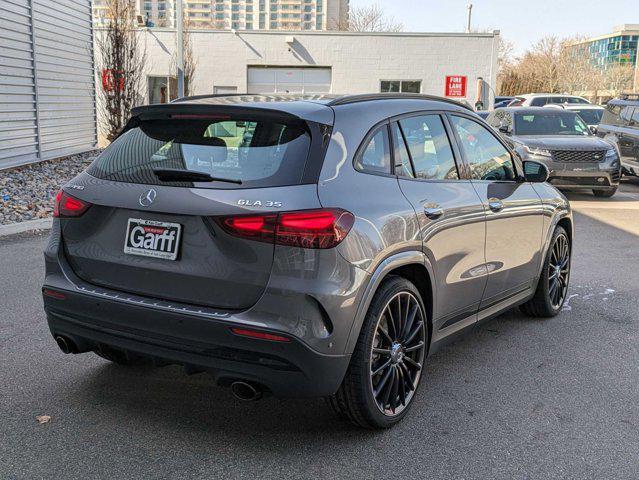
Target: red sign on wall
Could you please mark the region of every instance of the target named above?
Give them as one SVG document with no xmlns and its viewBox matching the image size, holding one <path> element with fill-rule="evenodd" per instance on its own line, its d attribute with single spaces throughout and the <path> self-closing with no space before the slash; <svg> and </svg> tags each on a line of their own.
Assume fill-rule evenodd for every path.
<svg viewBox="0 0 639 480">
<path fill-rule="evenodd" d="M 445 97 L 465 97 L 467 90 L 467 76 L 446 76 Z"/>
</svg>

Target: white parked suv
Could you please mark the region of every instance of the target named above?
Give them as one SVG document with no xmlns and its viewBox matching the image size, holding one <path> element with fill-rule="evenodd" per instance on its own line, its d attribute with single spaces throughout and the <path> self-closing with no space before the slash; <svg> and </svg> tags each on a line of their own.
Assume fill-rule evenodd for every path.
<svg viewBox="0 0 639 480">
<path fill-rule="evenodd" d="M 580 105 L 591 104 L 588 100 L 582 97 L 571 95 L 543 93 L 532 93 L 534 94 L 529 94 L 517 96 L 510 102 L 509 107 L 540 107 L 549 104 L 582 104 Z"/>
</svg>

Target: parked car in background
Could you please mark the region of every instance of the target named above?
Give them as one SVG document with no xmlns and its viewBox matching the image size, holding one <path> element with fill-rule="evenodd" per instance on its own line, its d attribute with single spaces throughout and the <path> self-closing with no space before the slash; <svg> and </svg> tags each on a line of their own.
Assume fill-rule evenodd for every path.
<svg viewBox="0 0 639 480">
<path fill-rule="evenodd" d="M 612 197 L 617 190 L 621 175 L 621 167 L 618 149 L 613 143 L 595 136 L 580 116 L 571 110 L 539 107 L 509 107 L 496 110 L 488 117 L 487 122 L 501 133 L 506 141 L 522 158 L 544 162 L 550 170 L 549 182 L 561 189 L 591 189 L 594 195 L 602 197 Z"/>
<path fill-rule="evenodd" d="M 639 176 L 639 98 L 634 97 L 623 99 L 618 99 L 612 100 L 608 103 L 604 112 L 602 120 L 597 131 L 598 136 L 614 143 L 620 151 L 622 170 L 625 175 Z"/>
<path fill-rule="evenodd" d="M 496 96 L 494 102 L 494 108 L 501 108 L 507 106 L 514 98 L 515 97 L 509 96 Z"/>
<path fill-rule="evenodd" d="M 556 108 L 568 110 L 577 113 L 595 134 L 601 120 L 605 109 L 602 106 L 596 105 L 568 104 L 547 104 L 546 108 Z"/>
<path fill-rule="evenodd" d="M 254 400 L 265 394 L 299 397 L 327 397 L 335 411 L 360 426 L 385 429 L 400 421 L 410 410 L 430 355 L 464 331 L 518 304 L 527 315 L 547 318 L 560 313 L 568 290 L 573 233 L 570 204 L 547 180 L 549 170 L 538 161 L 521 162 L 495 131 L 468 109 L 451 100 L 419 95 L 385 94 L 324 97 L 280 94 L 271 96 L 193 97 L 166 104 L 136 108 L 122 134 L 82 173 L 65 185 L 57 196 L 51 236 L 45 251 L 46 273 L 42 292 L 50 330 L 63 353 L 95 352 L 103 358 L 126 366 L 141 362 L 184 365 L 188 372 L 206 371 L 244 400 Z"/>
<path fill-rule="evenodd" d="M 550 104 L 574 104 L 587 105 L 591 103 L 588 100 L 582 97 L 570 95 L 537 93 L 521 95 L 514 98 L 508 105 L 510 107 L 541 107 Z"/>
</svg>

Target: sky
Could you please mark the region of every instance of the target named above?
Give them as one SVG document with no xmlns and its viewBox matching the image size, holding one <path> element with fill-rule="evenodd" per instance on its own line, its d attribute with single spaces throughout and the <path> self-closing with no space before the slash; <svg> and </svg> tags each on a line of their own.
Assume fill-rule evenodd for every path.
<svg viewBox="0 0 639 480">
<path fill-rule="evenodd" d="M 615 25 L 627 23 L 639 23 L 639 0 L 470 0 L 473 5 L 472 27 L 478 29 L 498 29 L 505 38 L 513 42 L 516 54 L 521 54 L 543 36 L 554 35 L 561 37 L 572 37 L 577 35 L 594 36 L 612 32 Z M 469 0 L 350 0 L 351 8 L 377 3 L 391 16 L 403 24 L 405 31 L 428 32 L 440 32 L 463 31 L 466 24 L 466 6 Z"/>
</svg>

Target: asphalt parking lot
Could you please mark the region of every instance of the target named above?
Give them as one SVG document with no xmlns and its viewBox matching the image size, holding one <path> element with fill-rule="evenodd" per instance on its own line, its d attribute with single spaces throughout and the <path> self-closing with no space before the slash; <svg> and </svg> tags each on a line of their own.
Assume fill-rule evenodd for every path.
<svg viewBox="0 0 639 480">
<path fill-rule="evenodd" d="M 425 381 L 409 418 L 388 432 L 365 432 L 340 421 L 321 400 L 281 400 L 270 398 L 254 403 L 237 402 L 225 389 L 217 388 L 206 374 L 187 376 L 177 366 L 158 369 L 117 367 L 91 354 L 64 356 L 57 348 L 46 327 L 39 290 L 43 272 L 43 236 L 31 235 L 0 239 L 0 479 L 9 478 L 505 478 L 594 478 L 639 479 L 639 182 L 625 183 L 613 199 L 596 199 L 590 195 L 570 195 L 576 215 L 576 238 L 569 302 L 560 316 L 550 320 L 530 320 L 515 310 L 497 318 L 434 356 L 427 365 Z M 38 424 L 36 415 L 51 415 L 50 423 Z"/>
</svg>

